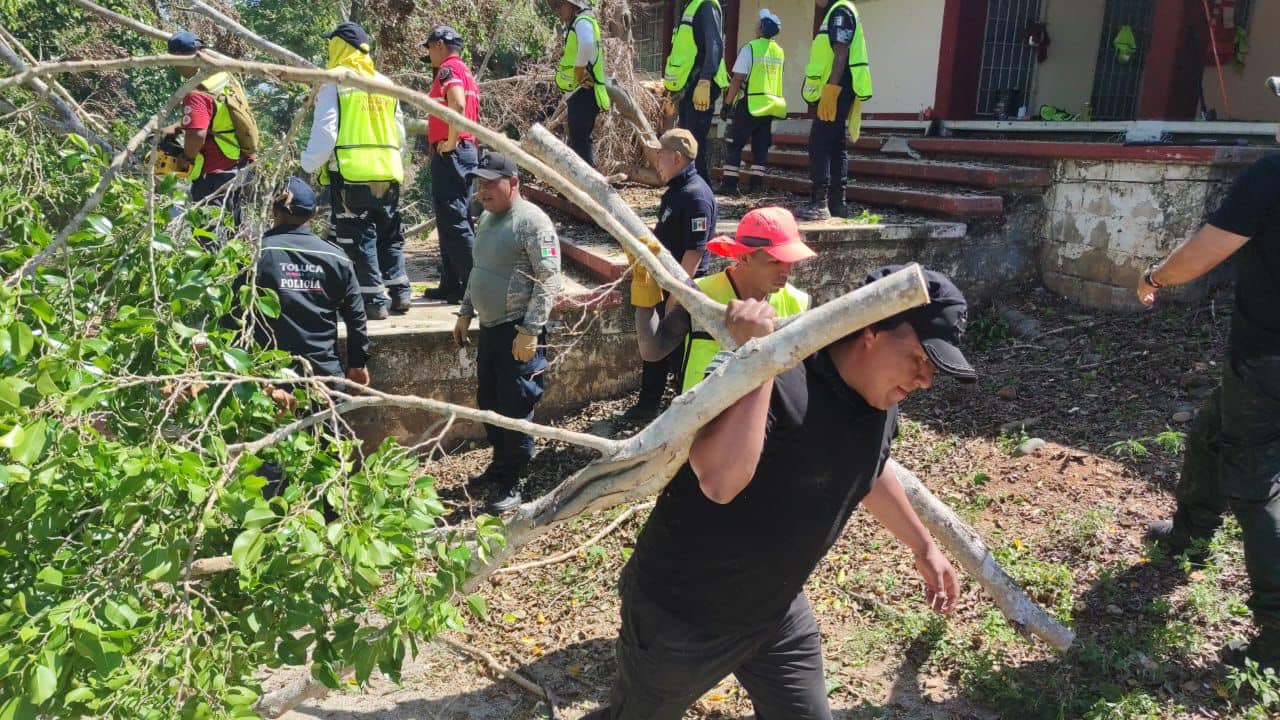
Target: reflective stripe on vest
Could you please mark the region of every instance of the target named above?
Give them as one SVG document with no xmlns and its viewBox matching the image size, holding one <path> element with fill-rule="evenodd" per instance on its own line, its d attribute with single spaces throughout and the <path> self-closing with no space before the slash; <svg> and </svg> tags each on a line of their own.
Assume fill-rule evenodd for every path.
<svg viewBox="0 0 1280 720">
<path fill-rule="evenodd" d="M 703 380 L 706 369 L 715 355 L 722 348 L 711 335 L 695 327 L 686 340 L 681 392 L 685 392 Z M 779 318 L 797 315 L 809 308 L 810 297 L 805 293 L 788 284 L 772 294 L 767 299 Z M 695 280 L 700 289 L 713 300 L 723 304 L 738 298 L 727 270 Z"/>
<path fill-rule="evenodd" d="M 811 44 L 809 60 L 805 70 L 806 77 L 802 92 L 803 98 L 808 102 L 817 102 L 821 97 L 822 89 L 831 76 L 834 54 L 827 32 L 831 14 L 838 8 L 847 8 L 854 17 L 856 25 L 854 36 L 850 44 L 848 56 L 849 70 L 853 90 L 857 97 L 866 100 L 872 98 L 873 88 L 863 24 L 856 7 L 851 0 L 837 0 L 828 10 Z"/>
<path fill-rule="evenodd" d="M 213 96 L 215 101 L 215 112 L 208 131 L 224 156 L 231 160 L 239 160 L 241 156 L 239 143 L 224 94 L 235 90 L 233 78 L 227 72 L 217 72 L 199 84 L 203 91 Z M 201 178 L 205 161 L 203 149 L 193 162 L 188 177 L 192 181 Z"/>
<path fill-rule="evenodd" d="M 571 92 L 580 87 L 573 72 L 576 66 L 578 49 L 578 41 L 576 26 L 579 20 L 586 19 L 591 23 L 596 51 L 593 60 L 587 64 L 587 68 L 594 80 L 593 92 L 600 110 L 606 111 L 612 106 L 607 91 L 602 36 L 599 25 L 593 13 L 583 12 L 574 18 L 566 35 L 563 52 L 556 77 L 557 86 L 563 91 Z"/>
<path fill-rule="evenodd" d="M 752 64 L 747 81 L 747 100 L 749 113 L 755 117 L 767 117 L 785 118 L 787 113 L 786 103 L 783 93 L 784 50 L 770 38 L 758 38 L 747 44 L 752 53 Z"/>
<path fill-rule="evenodd" d="M 387 95 L 371 93 L 356 88 L 338 87 L 339 118 L 335 157 L 338 171 L 344 181 L 350 182 L 403 181 L 404 174 L 401 154 L 402 140 L 396 119 L 397 99 Z M 380 74 L 375 74 L 376 79 L 386 79 Z"/>
<path fill-rule="evenodd" d="M 710 2 L 719 12 L 720 6 L 719 0 L 692 0 L 685 8 L 681 18 L 673 33 L 672 40 L 672 48 L 667 60 L 664 72 L 664 87 L 670 92 L 680 92 L 686 86 L 698 53 L 698 47 L 693 32 L 693 22 L 697 10 L 703 2 Z M 728 75 L 722 56 L 715 78 L 716 84 L 723 88 L 729 86 Z"/>
</svg>

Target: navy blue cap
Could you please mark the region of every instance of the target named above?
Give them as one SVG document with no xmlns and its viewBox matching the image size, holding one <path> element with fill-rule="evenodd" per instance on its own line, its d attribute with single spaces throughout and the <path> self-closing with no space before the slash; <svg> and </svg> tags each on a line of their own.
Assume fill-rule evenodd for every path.
<svg viewBox="0 0 1280 720">
<path fill-rule="evenodd" d="M 518 169 L 517 165 L 501 153 L 493 152 L 488 152 L 480 160 L 476 168 L 466 173 L 465 178 L 478 177 L 487 180 L 494 180 L 502 178 L 509 178 L 518 176 Z"/>
<path fill-rule="evenodd" d="M 315 214 L 317 207 L 317 201 L 316 194 L 307 182 L 295 176 L 290 176 L 285 181 L 282 193 L 286 193 L 291 196 L 287 203 L 277 202 L 276 207 L 292 215 L 306 215 Z"/>
<path fill-rule="evenodd" d="M 167 43 L 167 49 L 170 54 L 185 55 L 193 55 L 199 50 L 204 48 L 204 45 L 194 33 L 186 30 L 179 30 L 170 37 Z"/>
<path fill-rule="evenodd" d="M 941 371 L 963 381 L 972 382 L 977 378 L 976 372 L 959 348 L 967 323 L 967 303 L 962 293 L 947 276 L 935 271 L 923 269 L 930 301 L 927 305 L 910 309 L 893 317 L 911 324 L 931 362 Z M 868 284 L 902 269 L 904 265 L 890 265 L 873 270 L 865 279 Z"/>
<path fill-rule="evenodd" d="M 461 47 L 463 44 L 463 38 L 452 26 L 440 25 L 433 29 L 422 44 L 424 47 L 436 41 L 443 41 L 448 45 L 452 47 Z"/>
<path fill-rule="evenodd" d="M 327 37 L 332 38 L 336 37 L 342 39 L 353 47 L 366 53 L 370 52 L 371 46 L 371 41 L 366 31 L 359 25 L 353 22 L 348 21 L 344 21 L 337 26 Z"/>
</svg>

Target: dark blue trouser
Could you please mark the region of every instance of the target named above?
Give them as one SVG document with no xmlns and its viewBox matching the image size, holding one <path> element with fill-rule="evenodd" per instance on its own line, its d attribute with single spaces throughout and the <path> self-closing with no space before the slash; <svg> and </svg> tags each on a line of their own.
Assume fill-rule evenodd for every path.
<svg viewBox="0 0 1280 720">
<path fill-rule="evenodd" d="M 517 332 L 515 321 L 489 327 L 481 327 L 477 347 L 477 404 L 480 409 L 494 411 L 511 418 L 533 419 L 533 410 L 543 393 L 544 377 L 548 364 L 545 355 L 545 331 L 538 339 L 539 346 L 534 357 L 526 363 L 516 362 L 511 349 Z M 494 451 L 494 463 L 508 470 L 520 470 L 531 460 L 533 452 L 533 438 L 526 434 L 486 424 L 485 429 Z"/>
<path fill-rule="evenodd" d="M 750 175 L 753 181 L 757 178 L 761 178 L 768 159 L 768 152 L 772 142 L 772 132 L 773 116 L 757 117 L 751 115 L 745 98 L 740 100 L 735 108 L 732 123 L 729 132 L 729 140 L 724 168 L 725 179 L 732 181 L 737 174 Z M 752 166 L 750 171 L 739 171 L 742 152 L 749 142 L 752 154 Z"/>
<path fill-rule="evenodd" d="M 208 200 L 207 205 L 211 207 L 218 207 L 231 215 L 232 227 L 237 230 L 243 222 L 244 188 L 250 186 L 252 178 L 246 178 L 246 182 L 233 189 L 225 187 L 234 180 L 239 172 L 252 173 L 252 169 L 247 165 L 237 169 L 206 173 L 191 183 L 190 190 L 190 198 L 192 202 L 197 203 Z M 225 241 L 227 233 L 220 231 L 224 223 L 220 222 L 218 226 L 206 228 L 215 234 L 217 240 L 212 240 L 202 237 L 197 239 L 206 251 L 213 251 L 222 245 Z"/>
<path fill-rule="evenodd" d="M 600 112 L 593 91 L 587 87 L 574 92 L 567 101 L 568 144 L 581 158 L 594 168 L 593 140 L 592 136 L 596 119 Z"/>
<path fill-rule="evenodd" d="M 1272 657 L 1280 660 L 1280 356 L 1247 359 L 1233 358 L 1224 366 L 1221 386 L 1205 403 L 1188 433 L 1182 475 L 1175 491 L 1177 510 L 1174 520 L 1176 529 L 1200 538 L 1209 537 L 1220 524 L 1222 514 L 1229 509 L 1235 514 L 1242 531 L 1246 565 L 1252 592 L 1249 603 L 1259 627 L 1277 640 Z"/>
<path fill-rule="evenodd" d="M 848 173 L 848 155 L 847 150 L 848 116 L 855 98 L 851 88 L 845 86 L 839 95 L 835 120 L 827 122 L 816 119 L 812 121 L 809 142 L 811 183 L 812 181 L 811 198 L 816 202 L 822 200 L 825 194 L 830 209 L 834 212 L 844 207 Z"/>
<path fill-rule="evenodd" d="M 396 182 L 353 183 L 335 180 L 333 188 L 332 219 L 334 238 L 352 261 L 365 304 L 384 305 L 388 302 L 386 293 L 407 302 L 411 291 L 403 254 L 404 236 L 399 208 L 400 188 Z"/>
<path fill-rule="evenodd" d="M 440 288 L 451 295 L 463 296 L 473 264 L 474 230 L 468 211 L 469 188 L 465 175 L 477 166 L 477 148 L 472 140 L 460 140 L 454 151 L 446 154 L 433 151 L 431 159 L 433 202 L 436 215 L 440 250 Z"/>
<path fill-rule="evenodd" d="M 707 162 L 707 146 L 706 139 L 713 121 L 715 105 L 721 93 L 720 87 L 713 81 L 711 82 L 710 103 L 707 110 L 699 111 L 694 108 L 692 96 L 698 80 L 691 77 L 679 104 L 678 127 L 686 129 L 692 134 L 698 145 L 698 152 L 695 162 L 696 170 L 707 182 L 711 182 Z"/>
<path fill-rule="evenodd" d="M 678 395 L 681 386 L 684 352 L 684 347 L 681 343 L 666 357 L 657 361 L 643 361 L 640 392 L 636 406 L 650 410 L 657 410 L 666 388 L 669 376 L 671 376 Z M 660 318 L 665 316 L 666 294 L 664 293 L 663 301 L 655 307 Z"/>
</svg>

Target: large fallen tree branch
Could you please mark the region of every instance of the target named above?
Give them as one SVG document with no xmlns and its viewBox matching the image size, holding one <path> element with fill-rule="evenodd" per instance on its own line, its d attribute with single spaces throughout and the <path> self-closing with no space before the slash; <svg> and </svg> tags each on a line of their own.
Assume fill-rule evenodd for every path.
<svg viewBox="0 0 1280 720">
<path fill-rule="evenodd" d="M 57 111 L 64 123 L 75 132 L 109 153 L 115 151 L 110 143 L 85 126 L 80 115 L 70 104 L 39 77 L 29 76 L 23 83 L 30 91 L 38 95 Z M 18 74 L 24 74 L 29 67 L 18 54 L 16 50 L 0 36 L 0 57 Z"/>
</svg>

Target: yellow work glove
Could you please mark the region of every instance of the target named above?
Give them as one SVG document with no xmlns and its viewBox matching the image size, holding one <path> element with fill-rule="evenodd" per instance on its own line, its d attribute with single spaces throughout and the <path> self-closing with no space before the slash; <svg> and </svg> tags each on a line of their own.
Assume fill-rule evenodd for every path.
<svg viewBox="0 0 1280 720">
<path fill-rule="evenodd" d="M 472 320 L 472 316 L 466 315 L 459 315 L 454 327 L 452 334 L 454 339 L 458 346 L 462 347 L 470 344 L 469 335 L 469 328 Z"/>
<path fill-rule="evenodd" d="M 631 304 L 636 307 L 654 307 L 661 303 L 663 298 L 663 291 L 658 283 L 649 272 L 646 266 L 635 259 L 631 254 L 626 253 L 632 270 L 631 297 Z M 647 248 L 656 255 L 661 252 L 662 246 L 655 238 L 646 238 L 644 242 Z"/>
<path fill-rule="evenodd" d="M 836 118 L 838 99 L 842 88 L 838 85 L 827 84 L 824 85 L 817 109 L 817 116 L 819 120 L 829 122 L 834 121 Z"/>
<path fill-rule="evenodd" d="M 512 343 L 512 354 L 514 359 L 518 362 L 525 363 L 531 360 L 536 355 L 537 341 L 537 337 L 518 330 L 516 335 Z"/>
<path fill-rule="evenodd" d="M 592 87 L 594 84 L 594 80 L 591 75 L 586 66 L 574 66 L 574 75 L 575 81 L 578 85 L 586 87 Z"/>
<path fill-rule="evenodd" d="M 860 138 L 862 118 L 861 103 L 861 98 L 855 98 L 850 110 L 848 118 L 848 130 L 849 140 L 856 143 Z"/>
<path fill-rule="evenodd" d="M 692 98 L 693 106 L 697 111 L 705 111 L 709 109 L 711 104 L 710 93 L 710 80 L 701 78 L 698 82 L 694 90 Z"/>
</svg>

